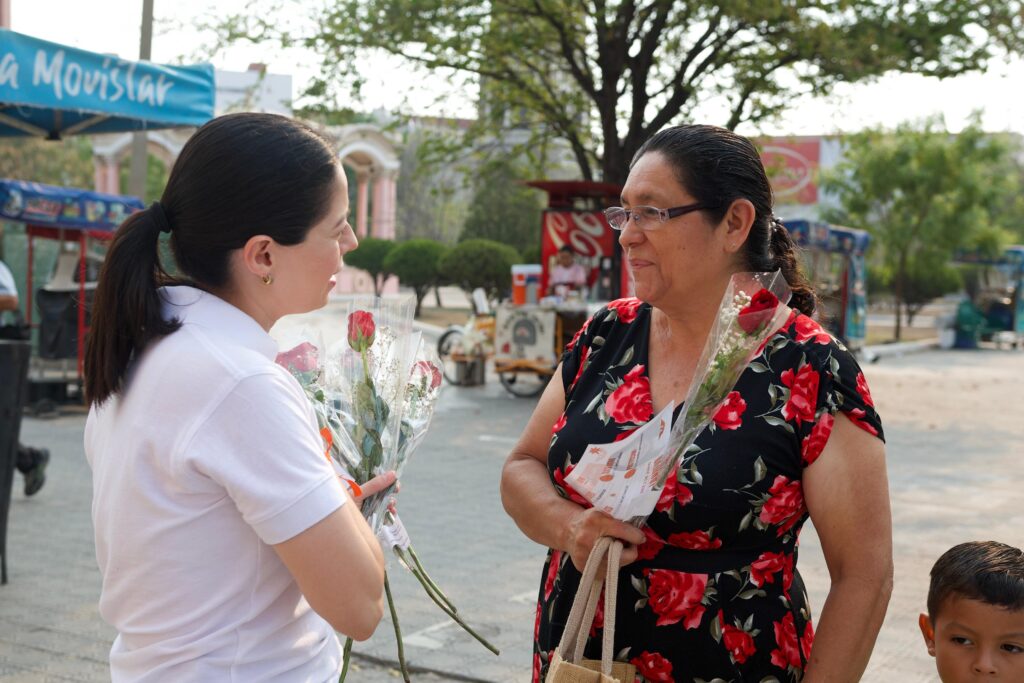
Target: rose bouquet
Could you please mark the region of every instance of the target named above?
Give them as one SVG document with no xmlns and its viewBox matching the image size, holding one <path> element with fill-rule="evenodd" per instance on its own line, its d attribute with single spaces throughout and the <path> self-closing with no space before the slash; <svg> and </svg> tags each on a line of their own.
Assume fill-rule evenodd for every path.
<svg viewBox="0 0 1024 683">
<path fill-rule="evenodd" d="M 431 346 L 425 343 L 420 334 L 412 331 L 413 300 L 408 297 L 396 300 L 364 297 L 349 299 L 346 339 L 334 345 L 324 358 L 315 353 L 315 347 L 307 342 L 281 355 L 278 360 L 300 381 L 315 410 L 328 457 L 336 463 L 341 476 L 349 482 L 355 496 L 361 496 L 361 485 L 388 471 L 400 473 L 427 433 L 441 386 L 441 366 Z M 433 602 L 476 639 L 497 654 L 497 650 L 464 622 L 451 602 L 425 571 L 397 514 L 389 504 L 396 493 L 395 486 L 364 498 L 360 509 L 386 548 L 392 549 L 402 564 L 414 575 Z M 398 647 L 399 664 L 405 680 L 409 680 L 400 628 L 388 578 L 385 574 L 385 589 Z M 345 642 L 342 682 L 347 675 L 352 643 L 351 638 Z"/>
</svg>

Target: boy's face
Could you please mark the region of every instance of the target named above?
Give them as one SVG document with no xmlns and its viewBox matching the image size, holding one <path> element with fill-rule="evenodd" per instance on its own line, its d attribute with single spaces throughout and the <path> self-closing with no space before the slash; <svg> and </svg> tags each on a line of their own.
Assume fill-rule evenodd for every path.
<svg viewBox="0 0 1024 683">
<path fill-rule="evenodd" d="M 943 683 L 963 683 L 977 681 L 1002 681 L 1017 682 L 1024 681 L 1024 610 L 1013 611 L 979 601 L 954 596 L 945 601 L 940 607 L 934 623 L 924 614 L 920 615 L 919 624 L 929 652 L 935 658 L 940 678 Z"/>
</svg>

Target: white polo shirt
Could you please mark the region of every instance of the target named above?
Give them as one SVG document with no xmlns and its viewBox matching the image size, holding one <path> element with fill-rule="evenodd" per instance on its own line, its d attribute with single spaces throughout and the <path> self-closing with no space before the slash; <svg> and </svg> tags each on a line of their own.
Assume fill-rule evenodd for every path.
<svg viewBox="0 0 1024 683">
<path fill-rule="evenodd" d="M 85 451 L 93 472 L 93 516 L 97 558 L 103 581 L 99 606 L 102 617 L 119 631 L 110 653 L 112 681 L 143 682 L 190 681 L 334 681 L 340 669 L 341 648 L 334 630 L 310 607 L 271 545 L 293 538 L 339 508 L 347 499 L 324 454 L 314 414 L 298 382 L 274 362 L 277 344 L 251 317 L 215 296 L 189 287 L 164 288 L 165 316 L 182 320 L 182 328 L 153 344 L 132 369 L 126 391 L 90 411 L 85 432 Z"/>
</svg>

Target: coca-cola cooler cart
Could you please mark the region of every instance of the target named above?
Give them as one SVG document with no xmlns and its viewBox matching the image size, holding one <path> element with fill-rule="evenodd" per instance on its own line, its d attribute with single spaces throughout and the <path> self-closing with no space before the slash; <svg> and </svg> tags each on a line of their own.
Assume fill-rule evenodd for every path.
<svg viewBox="0 0 1024 683">
<path fill-rule="evenodd" d="M 627 270 L 621 267 L 621 253 L 616 232 L 608 224 L 603 212 L 608 206 L 619 205 L 621 187 L 613 184 L 587 181 L 531 181 L 528 185 L 546 191 L 549 202 L 542 214 L 541 261 L 538 284 L 534 282 L 532 269 L 520 267 L 514 274 L 515 297 L 497 308 L 495 331 L 495 369 L 503 386 L 513 395 L 527 397 L 539 394 L 553 375 L 564 347 L 580 329 L 588 317 L 609 301 L 629 293 L 630 285 Z M 549 285 L 559 250 L 566 246 L 572 249 L 576 260 L 587 272 L 586 287 L 562 297 Z"/>
</svg>

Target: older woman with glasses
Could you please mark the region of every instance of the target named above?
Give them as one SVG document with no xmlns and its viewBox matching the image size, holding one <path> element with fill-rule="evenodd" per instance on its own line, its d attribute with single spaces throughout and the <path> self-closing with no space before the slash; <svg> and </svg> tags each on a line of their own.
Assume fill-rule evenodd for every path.
<svg viewBox="0 0 1024 683">
<path fill-rule="evenodd" d="M 791 237 L 772 211 L 772 192 L 758 153 L 749 140 L 717 127 L 690 125 L 663 130 L 635 154 L 620 206 L 606 210 L 632 273 L 637 298 L 614 301 L 594 315 L 563 355 L 561 364 L 504 467 L 501 486 L 504 507 L 527 536 L 550 549 L 542 575 L 535 631 L 533 681 L 541 680 L 560 637 L 588 555 L 598 537 L 610 536 L 626 542 L 619 575 L 615 659 L 633 664 L 645 681 L 857 681 L 864 670 L 889 600 L 892 572 L 891 527 L 881 423 L 855 357 L 811 319 L 816 298 L 798 266 Z M 779 270 L 791 285 L 793 314 L 741 377 L 724 405 L 670 480 L 646 526 L 640 530 L 593 509 L 565 480 L 587 445 L 621 440 L 672 401 L 682 403 L 727 284 L 733 272 Z M 798 534 L 808 517 L 814 522 L 832 581 L 815 634 L 808 599 L 796 564 Z M 600 658 L 602 616 L 598 613 L 585 656 Z"/>
</svg>

